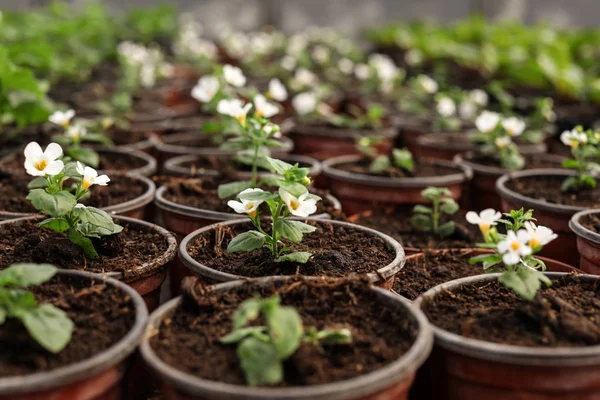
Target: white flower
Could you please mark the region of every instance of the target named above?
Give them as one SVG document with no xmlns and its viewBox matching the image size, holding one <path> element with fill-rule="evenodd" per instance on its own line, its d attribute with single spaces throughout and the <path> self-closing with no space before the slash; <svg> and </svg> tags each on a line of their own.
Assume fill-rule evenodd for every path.
<svg viewBox="0 0 600 400">
<path fill-rule="evenodd" d="M 475 121 L 475 124 L 478 130 L 483 133 L 489 133 L 493 131 L 497 126 L 500 121 L 500 114 L 493 112 L 487 111 L 483 111 L 477 118 Z"/>
<path fill-rule="evenodd" d="M 383 81 L 391 81 L 397 77 L 399 72 L 398 68 L 390 57 L 380 54 L 374 54 L 369 57 L 369 64 L 375 68 L 377 72 L 379 79 Z"/>
<path fill-rule="evenodd" d="M 528 245 L 530 238 L 529 234 L 526 230 L 522 229 L 515 234 L 512 230 L 507 233 L 505 240 L 498 243 L 498 251 L 503 254 L 504 254 L 503 259 L 504 264 L 509 265 L 514 265 L 520 263 L 521 257 L 529 255 L 532 253 L 532 249 Z"/>
<path fill-rule="evenodd" d="M 469 98 L 472 102 L 481 107 L 485 107 L 488 103 L 488 96 L 486 92 L 480 89 L 473 89 L 469 94 Z"/>
<path fill-rule="evenodd" d="M 322 64 L 328 61 L 330 55 L 330 51 L 326 47 L 321 45 L 316 45 L 318 46 L 315 46 L 312 52 L 312 56 L 314 60 L 321 64 Z"/>
<path fill-rule="evenodd" d="M 278 139 L 282 137 L 281 131 L 279 130 L 279 126 L 276 125 L 272 123 L 268 123 L 263 127 L 263 131 L 270 135 L 273 131 L 273 130 L 277 129 L 277 131 L 272 135 L 273 137 Z"/>
<path fill-rule="evenodd" d="M 30 142 L 26 147 L 24 151 L 25 159 L 24 166 L 28 174 L 34 176 L 43 176 L 47 175 L 52 176 L 59 174 L 64 169 L 64 163 L 58 159 L 63 153 L 61 146 L 56 143 L 50 143 L 44 152 L 37 142 Z"/>
<path fill-rule="evenodd" d="M 543 226 L 536 226 L 533 222 L 527 221 L 524 225 L 530 237 L 529 240 L 528 245 L 533 249 L 547 244 L 558 237 L 551 229 Z"/>
<path fill-rule="evenodd" d="M 293 56 L 287 55 L 283 57 L 282 58 L 280 63 L 283 68 L 289 71 L 293 70 L 296 66 L 296 60 Z"/>
<path fill-rule="evenodd" d="M 455 103 L 451 98 L 447 97 L 441 97 L 437 103 L 436 109 L 439 114 L 444 117 L 450 117 L 454 115 L 456 111 L 456 107 Z"/>
<path fill-rule="evenodd" d="M 500 149 L 502 149 L 511 143 L 512 140 L 511 140 L 510 136 L 503 136 L 495 139 L 495 145 Z"/>
<path fill-rule="evenodd" d="M 237 213 L 244 214 L 248 214 L 251 218 L 255 218 L 257 209 L 263 202 L 263 200 L 246 200 L 242 199 L 241 201 L 230 200 L 227 204 Z M 265 192 L 261 189 L 257 188 L 250 188 L 242 191 L 239 195 L 256 192 Z"/>
<path fill-rule="evenodd" d="M 323 116 L 332 116 L 333 114 L 333 109 L 327 104 L 322 102 L 318 104 L 316 108 L 317 113 L 318 113 Z"/>
<path fill-rule="evenodd" d="M 268 88 L 268 94 L 271 99 L 281 102 L 285 101 L 288 97 L 288 93 L 286 87 L 282 84 L 280 80 L 276 78 L 270 80 Z"/>
<path fill-rule="evenodd" d="M 75 208 L 82 209 L 88 208 L 83 204 L 79 203 L 75 205 Z"/>
<path fill-rule="evenodd" d="M 350 59 L 346 58 L 343 58 L 338 61 L 338 67 L 341 72 L 347 75 L 352 73 L 352 72 L 354 68 L 354 64 Z"/>
<path fill-rule="evenodd" d="M 308 70 L 304 68 L 299 68 L 295 73 L 294 77 L 295 81 L 304 86 L 309 86 L 313 85 L 317 82 L 317 78 L 316 77 L 313 73 Z"/>
<path fill-rule="evenodd" d="M 245 105 L 241 100 L 237 99 L 224 99 L 219 101 L 217 105 L 217 112 L 221 114 L 227 115 L 237 119 L 240 123 L 245 126 L 246 118 L 248 112 L 253 105 L 249 103 Z"/>
<path fill-rule="evenodd" d="M 307 217 L 312 214 L 316 212 L 317 208 L 316 204 L 316 200 L 311 198 L 307 199 L 310 194 L 308 191 L 297 198 L 290 193 L 285 190 L 280 188 L 279 191 L 281 197 L 287 206 L 290 213 L 295 216 L 302 217 Z"/>
<path fill-rule="evenodd" d="M 428 76 L 426 75 L 419 75 L 417 79 L 418 79 L 418 82 L 425 92 L 432 94 L 437 92 L 439 87 L 437 82 Z"/>
<path fill-rule="evenodd" d="M 87 134 L 87 128 L 79 124 L 74 124 L 76 125 L 69 126 L 67 130 L 65 132 L 65 136 L 73 138 L 75 141 L 79 141 L 79 139 Z"/>
<path fill-rule="evenodd" d="M 491 208 L 489 208 L 482 211 L 478 214 L 474 211 L 470 211 L 466 214 L 466 218 L 469 223 L 476 225 L 478 225 L 481 231 L 486 236 L 491 227 L 497 225 L 497 221 L 502 218 L 502 214 L 499 212 Z"/>
<path fill-rule="evenodd" d="M 503 128 L 506 130 L 509 136 L 514 137 L 520 136 L 523 132 L 525 128 L 526 124 L 522 119 L 515 117 L 510 117 L 503 120 L 502 123 Z"/>
<path fill-rule="evenodd" d="M 70 120 L 74 117 L 75 113 L 75 111 L 71 109 L 64 112 L 60 111 L 56 111 L 49 116 L 49 121 L 55 124 L 63 126 L 65 128 L 70 124 Z"/>
<path fill-rule="evenodd" d="M 219 80 L 216 76 L 210 75 L 209 76 L 205 76 L 199 79 L 197 83 L 193 88 L 191 92 L 191 96 L 195 99 L 201 102 L 206 103 L 213 99 L 218 91 L 220 86 Z"/>
<path fill-rule="evenodd" d="M 317 99 L 315 94 L 310 92 L 304 92 L 306 93 L 301 93 L 295 96 L 292 101 L 292 104 L 296 113 L 300 115 L 306 115 L 316 110 L 317 104 Z"/>
<path fill-rule="evenodd" d="M 101 186 L 106 186 L 110 180 L 107 175 L 102 175 L 98 176 L 98 172 L 94 169 L 90 167 L 86 166 L 84 167 L 78 160 L 77 162 L 76 169 L 78 173 L 82 175 L 82 185 L 84 190 L 86 190 L 91 186 L 95 184 Z"/>
<path fill-rule="evenodd" d="M 223 66 L 223 75 L 226 82 L 233 86 L 238 87 L 243 87 L 246 83 L 246 78 L 240 68 L 227 64 Z"/>
<path fill-rule="evenodd" d="M 409 66 L 415 66 L 420 65 L 423 61 L 423 54 L 419 49 L 413 48 L 406 52 L 404 58 L 406 62 Z"/>
<path fill-rule="evenodd" d="M 150 88 L 154 86 L 156 82 L 156 69 L 154 64 L 144 64 L 141 69 L 140 74 L 140 79 L 141 85 L 145 88 Z"/>
<path fill-rule="evenodd" d="M 354 73 L 356 77 L 360 80 L 365 80 L 369 78 L 371 74 L 371 70 L 368 65 L 364 64 L 357 64 L 354 69 Z"/>
<path fill-rule="evenodd" d="M 475 116 L 477 109 L 476 105 L 471 101 L 469 100 L 463 100 L 460 105 L 459 108 L 459 114 L 461 119 L 466 120 L 472 120 Z"/>
<path fill-rule="evenodd" d="M 279 108 L 275 104 L 268 102 L 266 98 L 263 95 L 259 94 L 254 97 L 255 114 L 259 117 L 270 118 L 275 115 L 279 113 Z"/>
<path fill-rule="evenodd" d="M 580 132 L 575 129 L 569 131 L 565 131 L 561 134 L 560 138 L 563 143 L 564 144 L 573 148 L 578 148 L 580 144 L 586 144 L 588 139 L 587 136 L 584 132 Z"/>
<path fill-rule="evenodd" d="M 292 36 L 291 35 L 288 45 L 286 49 L 286 53 L 290 55 L 296 56 L 305 49 L 308 43 L 307 37 L 303 33 L 299 33 Z"/>
</svg>

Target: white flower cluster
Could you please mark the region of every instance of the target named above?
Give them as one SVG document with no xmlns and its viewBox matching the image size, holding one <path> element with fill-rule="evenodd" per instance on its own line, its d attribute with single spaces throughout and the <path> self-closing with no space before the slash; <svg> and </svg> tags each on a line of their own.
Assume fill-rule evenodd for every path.
<svg viewBox="0 0 600 400">
<path fill-rule="evenodd" d="M 296 197 L 283 189 L 279 189 L 279 193 L 291 214 L 298 217 L 307 217 L 316 212 L 317 208 L 316 203 L 318 201 L 312 198 L 307 198 L 310 194 L 307 192 L 298 197 Z M 247 214 L 253 219 L 256 215 L 257 208 L 263 203 L 263 200 L 246 200 L 242 199 L 241 201 L 230 200 L 227 204 L 237 213 L 242 214 Z M 265 192 L 261 189 L 257 188 L 243 190 L 240 194 L 241 195 L 254 192 Z"/>
<path fill-rule="evenodd" d="M 194 17 L 188 14 L 182 14 L 180 21 L 180 28 L 178 36 L 173 46 L 173 50 L 176 56 L 191 60 L 199 58 L 205 58 L 211 60 L 216 59 L 218 52 L 218 48 L 212 41 L 202 38 L 203 28 L 199 22 L 195 21 Z"/>
<path fill-rule="evenodd" d="M 127 41 L 119 43 L 118 48 L 118 53 L 126 61 L 129 66 L 138 70 L 141 85 L 146 88 L 150 88 L 155 85 L 157 76 L 161 74 L 164 64 L 163 54 L 158 49 L 152 48 L 148 48 L 142 45 Z"/>
</svg>

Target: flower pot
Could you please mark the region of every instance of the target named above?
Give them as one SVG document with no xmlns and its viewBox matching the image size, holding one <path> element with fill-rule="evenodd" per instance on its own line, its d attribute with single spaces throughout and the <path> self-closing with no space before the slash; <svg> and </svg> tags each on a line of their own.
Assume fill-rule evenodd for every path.
<svg viewBox="0 0 600 400">
<path fill-rule="evenodd" d="M 190 132 L 178 133 L 162 137 L 159 143 L 157 143 L 155 148 L 160 167 L 170 158 L 183 155 L 227 155 L 235 154 L 236 151 L 228 150 L 222 150 L 217 146 L 211 143 L 209 138 L 199 131 L 197 132 Z M 289 153 L 293 149 L 294 145 L 290 139 L 286 138 L 281 138 L 282 146 L 273 150 L 273 157 L 277 157 L 283 154 Z"/>
<path fill-rule="evenodd" d="M 129 180 L 143 188 L 141 194 L 133 199 L 99 208 L 111 214 L 116 215 L 116 214 L 142 220 L 150 216 L 152 203 L 156 189 L 154 182 L 146 177 L 138 175 L 132 175 L 120 173 L 114 173 L 109 176 L 113 179 L 120 176 Z M 7 210 L 5 211 L 0 211 L 0 221 L 36 215 L 36 212 L 19 212 Z M 24 189 L 23 198 L 23 202 L 28 202 L 25 198 L 28 192 Z M 106 200 L 111 200 L 109 196 Z"/>
<path fill-rule="evenodd" d="M 584 207 L 556 204 L 522 195 L 508 188 L 507 184 L 510 180 L 519 178 L 551 176 L 565 178 L 576 174 L 572 171 L 557 169 L 532 169 L 534 170 L 518 171 L 504 175 L 497 180 L 496 187 L 502 202 L 502 211 L 506 212 L 522 208 L 535 210 L 536 223 L 548 227 L 558 234 L 558 238 L 544 248 L 540 254 L 547 257 L 575 266 L 579 266 L 579 255 L 577 249 L 576 236 L 569 227 L 569 221 L 574 214 L 585 209 Z M 556 187 L 557 191 L 561 189 Z"/>
<path fill-rule="evenodd" d="M 131 287 L 142 296 L 149 310 L 155 309 L 160 304 L 160 288 L 166 277 L 170 264 L 175 257 L 177 249 L 177 242 L 174 236 L 166 230 L 154 224 L 132 218 L 119 216 L 114 216 L 115 223 L 126 224 L 130 227 L 137 227 L 146 232 L 159 236 L 164 242 L 165 250 L 161 253 L 154 256 L 151 260 L 136 266 L 127 265 L 123 265 L 122 271 L 108 271 L 101 274 L 101 275 L 119 280 L 124 282 Z M 40 216 L 31 216 L 28 217 L 4 221 L 0 221 L 0 233 L 6 235 L 5 229 L 11 225 L 30 224 L 42 221 L 46 217 Z"/>
<path fill-rule="evenodd" d="M 405 322 L 415 324 L 415 340 L 406 353 L 387 365 L 351 379 L 313 385 L 276 387 L 251 387 L 240 384 L 226 383 L 201 378 L 184 372 L 162 360 L 151 343 L 155 335 L 160 334 L 161 324 L 164 320 L 172 317 L 181 303 L 181 298 L 175 299 L 163 305 L 152 314 L 141 348 L 141 354 L 149 368 L 158 376 L 161 383 L 161 392 L 167 400 L 196 400 L 229 399 L 234 400 L 295 399 L 327 400 L 360 399 L 370 400 L 383 399 L 392 399 L 405 400 L 416 370 L 427 356 L 431 348 L 432 336 L 431 329 L 421 312 L 399 297 L 379 288 L 370 288 L 374 295 L 373 300 L 379 304 L 382 310 L 391 309 L 409 314 Z M 284 285 L 295 279 L 276 277 L 278 278 L 264 278 L 253 282 L 235 281 L 222 284 L 209 288 L 211 296 L 236 290 L 244 285 L 253 285 L 265 288 Z M 339 292 L 341 296 L 349 290 L 339 287 Z M 305 282 L 326 281 L 304 278 Z M 405 331 L 399 325 L 396 332 Z M 303 284 L 302 280 L 296 280 L 295 284 Z M 285 287 L 293 291 L 291 284 Z M 336 285 L 332 281 L 327 285 Z"/>
<path fill-rule="evenodd" d="M 421 197 L 421 190 L 431 186 L 446 187 L 451 191 L 453 200 L 460 201 L 463 193 L 463 186 L 471 177 L 472 173 L 469 168 L 445 161 L 422 161 L 423 164 L 447 169 L 450 173 L 440 176 L 414 177 L 391 177 L 378 176 L 348 172 L 338 168 L 343 164 L 355 163 L 361 160 L 362 156 L 351 155 L 332 158 L 323 162 L 323 174 L 328 178 L 331 192 L 340 200 L 344 212 L 348 215 L 383 206 L 425 204 L 425 200 Z"/>
<path fill-rule="evenodd" d="M 88 284 L 92 282 L 99 283 L 116 288 L 130 297 L 135 311 L 135 321 L 129 331 L 117 343 L 87 359 L 50 370 L 27 375 L 6 377 L 0 378 L 0 400 L 37 400 L 45 399 L 68 400 L 125 400 L 124 385 L 124 377 L 130 363 L 130 357 L 136 349 L 144 332 L 146 325 L 148 314 L 142 298 L 133 289 L 121 282 L 104 276 L 77 271 L 58 270 L 57 277 L 64 277 Z"/>
<path fill-rule="evenodd" d="M 564 347 L 540 347 L 513 345 L 491 342 L 462 336 L 440 328 L 434 325 L 435 343 L 431 358 L 430 385 L 435 381 L 434 397 L 430 398 L 453 400 L 484 399 L 494 400 L 507 399 L 559 399 L 584 400 L 597 398 L 600 392 L 600 381 L 596 378 L 600 372 L 600 346 Z M 441 292 L 450 293 L 461 288 L 473 285 L 483 287 L 498 279 L 499 274 L 489 274 L 460 279 L 440 285 L 428 291 L 417 299 L 416 305 L 421 307 Z M 598 277 L 590 275 L 579 275 L 581 282 L 598 282 Z M 555 280 L 569 275 L 564 273 L 545 273 L 550 279 Z"/>
<path fill-rule="evenodd" d="M 204 281 L 211 283 L 216 283 L 232 281 L 239 279 L 249 278 L 248 277 L 231 273 L 220 271 L 207 266 L 190 255 L 190 249 L 198 237 L 204 234 L 210 234 L 217 230 L 239 227 L 248 223 L 247 219 L 237 219 L 212 225 L 196 230 L 185 237 L 181 242 L 179 246 L 179 258 L 184 265 L 194 274 L 199 277 Z M 334 228 L 352 229 L 369 236 L 375 236 L 381 238 L 388 251 L 393 255 L 393 259 L 389 263 L 378 268 L 376 272 L 370 272 L 366 274 L 371 281 L 384 288 L 390 289 L 393 282 L 394 275 L 403 267 L 405 260 L 405 254 L 401 245 L 392 238 L 380 232 L 361 226 L 339 221 L 327 221 L 310 218 L 302 221 L 310 221 L 319 224 L 326 223 Z M 317 235 L 320 233 L 316 232 L 312 235 Z"/>
<path fill-rule="evenodd" d="M 569 227 L 576 234 L 577 247 L 580 257 L 580 269 L 589 274 L 600 275 L 600 234 L 594 231 L 588 226 L 584 225 L 583 223 L 586 218 L 595 217 L 600 213 L 598 210 L 583 210 L 573 215 L 569 223 Z"/>
<path fill-rule="evenodd" d="M 469 192 L 469 208 L 475 210 L 482 210 L 488 208 L 501 209 L 501 201 L 496 189 L 496 181 L 503 175 L 510 173 L 510 170 L 491 165 L 484 165 L 475 161 L 476 153 L 469 152 L 465 154 L 457 154 L 454 159 L 457 164 L 464 165 L 472 169 L 473 173 L 473 177 L 470 183 Z M 527 163 L 532 162 L 536 164 L 533 168 L 560 168 L 564 158 L 556 155 L 546 154 L 532 155 L 526 157 Z M 530 169 L 526 164 L 525 169 Z"/>
<path fill-rule="evenodd" d="M 360 154 L 356 148 L 356 140 L 361 137 L 374 136 L 381 137 L 384 141 L 376 146 L 380 152 L 387 153 L 391 151 L 394 137 L 397 135 L 397 129 L 394 127 L 385 128 L 380 130 L 340 128 L 327 126 L 313 125 L 297 125 L 290 132 L 290 136 L 294 141 L 296 153 L 311 157 L 321 161 L 334 157 L 345 155 L 355 155 Z"/>
</svg>

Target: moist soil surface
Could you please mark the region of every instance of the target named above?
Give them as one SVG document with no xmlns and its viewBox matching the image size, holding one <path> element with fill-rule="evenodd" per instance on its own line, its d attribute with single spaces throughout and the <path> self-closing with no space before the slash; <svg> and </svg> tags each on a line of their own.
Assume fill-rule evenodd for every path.
<svg viewBox="0 0 600 400">
<path fill-rule="evenodd" d="M 297 351 L 284 361 L 284 380 L 278 386 L 282 387 L 315 385 L 351 379 L 379 369 L 398 359 L 409 350 L 417 335 L 417 322 L 404 310 L 394 310 L 378 302 L 375 294 L 363 280 L 330 281 L 324 280 L 310 282 L 299 279 L 284 284 L 276 283 L 263 288 L 248 285 L 220 294 L 206 292 L 198 286 L 188 289 L 174 315 L 162 322 L 158 334 L 151 338 L 150 343 L 159 358 L 168 364 L 188 374 L 210 380 L 245 386 L 245 380 L 236 351 L 236 345 L 221 344 L 219 340 L 232 330 L 232 315 L 242 302 L 257 295 L 266 298 L 276 294 L 280 296 L 282 305 L 295 307 L 301 316 L 304 327 L 315 327 L 320 330 L 348 328 L 351 332 L 353 340 L 351 344 L 323 345 L 321 349 L 307 343 L 302 343 Z"/>
<path fill-rule="evenodd" d="M 456 224 L 457 228 L 452 236 L 442 239 L 431 233 L 419 230 L 411 224 L 410 219 L 412 214 L 410 210 L 398 209 L 392 209 L 394 208 L 378 212 L 369 211 L 349 217 L 349 221 L 364 226 L 371 228 L 386 234 L 392 237 L 401 243 L 404 248 L 429 249 L 471 248 L 475 245 L 477 237 L 477 232 L 464 225 L 465 219 L 463 215 L 459 214 L 454 215 L 452 219 Z"/>
<path fill-rule="evenodd" d="M 134 199 L 145 193 L 148 188 L 145 183 L 131 177 L 123 175 L 119 176 L 113 175 L 110 182 L 107 186 L 102 186 L 94 185 L 90 190 L 90 196 L 81 200 L 84 204 L 98 208 L 102 208 L 126 202 Z M 37 213 L 37 211 L 26 198 L 29 192 L 27 184 L 34 178 L 28 175 L 9 174 L 0 170 L 0 200 L 0 211 L 6 212 L 29 213 Z"/>
<path fill-rule="evenodd" d="M 251 223 L 240 224 L 233 226 L 220 225 L 198 237 L 188 245 L 188 252 L 192 258 L 210 268 L 227 273 L 249 277 L 260 277 L 278 275 L 298 275 L 344 277 L 355 274 L 364 274 L 374 272 L 392 262 L 395 257 L 395 252 L 387 246 L 382 238 L 370 233 L 359 231 L 351 227 L 337 226 L 325 221 L 305 221 L 317 228 L 315 232 L 304 234 L 301 243 L 292 243 L 283 239 L 284 244 L 293 248 L 290 252 L 309 252 L 313 255 L 306 264 L 291 262 L 275 262 L 269 250 L 262 248 L 248 252 L 226 253 L 227 246 L 231 239 L 241 233 L 255 229 Z M 266 232 L 270 233 L 270 224 L 264 223 L 263 228 Z"/>
<path fill-rule="evenodd" d="M 525 163 L 524 170 L 528 169 L 545 168 L 561 168 L 561 164 L 562 164 L 560 160 L 549 159 L 546 154 L 541 155 L 531 155 L 525 156 Z M 498 158 L 482 155 L 476 155 L 466 160 L 476 164 L 494 167 L 498 168 L 502 168 L 500 161 Z"/>
<path fill-rule="evenodd" d="M 539 176 L 522 177 L 517 179 L 511 179 L 506 182 L 507 188 L 520 194 L 538 200 L 560 205 L 573 206 L 587 208 L 600 208 L 600 186 L 593 189 L 587 189 L 576 192 L 562 192 L 560 188 L 566 177 L 562 176 L 551 176 L 543 175 Z"/>
<path fill-rule="evenodd" d="M 566 347 L 580 347 L 600 344 L 600 311 L 599 288 L 597 282 L 583 282 L 575 275 L 569 275 L 553 281 L 551 287 L 544 287 L 537 295 L 533 302 L 524 301 L 512 291 L 497 281 L 471 284 L 450 291 L 446 290 L 423 303 L 422 308 L 432 324 L 451 332 L 465 337 L 500 343 L 523 346 Z"/>
<path fill-rule="evenodd" d="M 10 318 L 0 327 L 0 340 L 2 347 L 0 354 L 0 377 L 24 375 L 51 370 L 88 359 L 114 345 L 126 335 L 135 323 L 135 309 L 131 298 L 125 293 L 109 285 L 78 281 L 68 277 L 55 277 L 49 282 L 39 286 L 30 288 L 39 303 L 50 303 L 65 311 L 75 326 L 71 340 L 63 350 L 57 354 L 52 354 L 44 349 L 32 339 L 25 328 L 18 320 Z"/>
<path fill-rule="evenodd" d="M 168 180 L 166 184 L 167 189 L 164 193 L 164 198 L 169 201 L 186 206 L 213 211 L 228 213 L 235 213 L 226 203 L 230 200 L 235 200 L 236 195 L 225 199 L 218 198 L 218 185 L 236 180 L 238 180 L 223 176 L 214 178 L 207 177 L 202 178 L 174 179 Z M 309 192 L 319 196 L 323 199 L 317 202 L 317 212 L 313 215 L 327 213 L 336 219 L 340 219 L 343 217 L 341 211 L 336 209 L 334 204 L 325 197 L 330 192 L 313 188 L 309 188 Z M 268 208 L 266 203 L 259 207 L 263 215 L 270 215 Z M 275 190 L 271 187 L 262 187 L 266 190 Z M 245 217 L 240 214 L 240 218 Z"/>
<path fill-rule="evenodd" d="M 12 264 L 24 262 L 49 263 L 61 268 L 81 270 L 100 273 L 105 272 L 123 272 L 127 276 L 136 274 L 135 269 L 145 263 L 151 262 L 164 253 L 168 246 L 166 239 L 157 233 L 151 232 L 144 227 L 125 224 L 123 231 L 115 235 L 105 236 L 100 239 L 91 239 L 99 256 L 96 260 L 85 259 L 82 249 L 73 243 L 62 233 L 58 233 L 46 228 L 38 227 L 33 221 L 16 224 L 7 224 L 0 228 L 0 269 L 4 269 Z"/>
<path fill-rule="evenodd" d="M 336 169 L 351 173 L 356 174 L 394 178 L 409 178 L 443 176 L 455 174 L 462 174 L 462 170 L 458 167 L 454 168 L 440 165 L 433 163 L 415 160 L 414 165 L 414 172 L 410 173 L 396 168 L 392 168 L 378 173 L 374 173 L 369 170 L 372 161 L 368 159 L 363 159 L 356 162 L 339 164 L 335 166 Z"/>
<path fill-rule="evenodd" d="M 469 259 L 474 256 L 472 251 L 447 250 L 449 251 L 436 252 L 426 251 L 421 255 L 416 255 L 407 259 L 406 264 L 395 277 L 393 288 L 395 292 L 410 300 L 415 300 L 419 295 L 436 286 L 442 283 L 465 277 L 482 274 L 483 270 L 481 264 L 469 265 Z"/>
<path fill-rule="evenodd" d="M 595 233 L 600 234 L 600 215 L 589 214 L 588 215 L 584 215 L 579 221 L 581 225 Z"/>
</svg>

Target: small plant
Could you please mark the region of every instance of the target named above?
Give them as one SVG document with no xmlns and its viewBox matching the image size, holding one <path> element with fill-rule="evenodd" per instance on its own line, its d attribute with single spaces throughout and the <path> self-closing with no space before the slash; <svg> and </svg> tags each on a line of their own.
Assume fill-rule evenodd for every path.
<svg viewBox="0 0 600 400">
<path fill-rule="evenodd" d="M 325 121 L 335 126 L 353 129 L 380 129 L 383 125 L 383 120 L 385 116 L 385 108 L 380 104 L 375 103 L 369 105 L 365 111 L 361 108 L 352 104 L 348 105 L 346 113 L 341 113 L 335 114 L 332 112 L 321 112 L 321 118 L 325 119 Z M 324 108 L 322 104 L 322 109 Z"/>
<path fill-rule="evenodd" d="M 46 350 L 52 353 L 58 353 L 67 345 L 71 338 L 74 327 L 73 322 L 64 311 L 51 304 L 38 304 L 34 294 L 27 290 L 28 287 L 38 285 L 48 281 L 55 275 L 57 270 L 54 266 L 47 264 L 16 264 L 0 271 L 0 325 L 4 324 L 10 318 L 18 319 L 23 325 L 34 340 Z"/>
<path fill-rule="evenodd" d="M 376 137 L 363 137 L 357 140 L 356 145 L 357 150 L 361 152 L 365 157 L 371 160 L 371 164 L 369 166 L 369 171 L 373 173 L 380 173 L 391 170 L 396 168 L 406 174 L 412 174 L 414 171 L 414 162 L 412 154 L 408 149 L 393 149 L 391 156 L 383 155 L 379 154 L 375 146 L 381 143 L 383 139 Z"/>
<path fill-rule="evenodd" d="M 518 170 L 524 167 L 525 161 L 519 151 L 517 144 L 513 142 L 513 138 L 521 136 L 525 129 L 525 122 L 517 117 L 502 118 L 500 114 L 488 111 L 483 111 L 476 119 L 475 124 L 479 132 L 475 140 L 483 144 L 481 149 L 485 154 L 492 155 L 498 158 L 502 167 L 507 169 Z"/>
<path fill-rule="evenodd" d="M 86 257 L 94 260 L 98 256 L 91 239 L 119 233 L 124 228 L 114 223 L 110 215 L 99 209 L 78 203 L 84 196 L 88 195 L 90 187 L 94 184 L 104 186 L 111 180 L 105 175 L 98 176 L 97 171 L 90 167 L 85 167 L 80 163 L 70 163 L 66 165 L 59 159 L 63 153 L 62 148 L 56 143 L 50 143 L 44 152 L 37 142 L 30 142 L 25 149 L 25 169 L 28 174 L 37 177 L 29 185 L 37 188 L 30 190 L 27 198 L 37 210 L 50 216 L 38 225 L 61 233 L 65 233 L 69 240 L 83 250 Z M 64 182 L 69 179 L 74 179 L 78 182 L 71 188 L 63 188 Z"/>
<path fill-rule="evenodd" d="M 560 135 L 561 140 L 565 145 L 570 146 L 573 159 L 564 160 L 563 164 L 563 168 L 574 169 L 578 175 L 569 177 L 564 181 L 561 187 L 561 191 L 566 192 L 577 192 L 589 188 L 595 188 L 597 183 L 595 176 L 600 170 L 600 165 L 592 160 L 597 160 L 600 155 L 600 151 L 598 148 L 600 141 L 600 134 L 591 130 L 584 131 L 580 125 L 570 131 L 565 131 Z"/>
<path fill-rule="evenodd" d="M 501 213 L 491 209 L 487 209 L 478 214 L 472 211 L 467 213 L 466 218 L 468 222 L 478 225 L 483 235 L 485 242 L 477 245 L 479 247 L 496 250 L 492 253 L 479 255 L 470 259 L 470 264 L 483 263 L 484 271 L 491 272 L 502 272 L 498 280 L 524 299 L 529 301 L 533 300 L 542 283 L 550 286 L 551 282 L 541 271 L 545 271 L 546 267 L 544 262 L 533 256 L 541 250 L 547 244 L 557 237 L 550 228 L 534 225 L 533 209 L 526 212 L 522 209 L 514 210 L 504 214 L 504 220 Z M 500 234 L 495 227 L 499 222 L 505 225 L 507 235 Z"/>
<path fill-rule="evenodd" d="M 333 345 L 348 344 L 352 342 L 351 332 L 347 329 L 329 330 L 318 330 L 314 327 L 304 328 L 301 317 L 295 308 L 281 305 L 280 297 L 276 295 L 265 299 L 258 297 L 246 300 L 239 306 L 233 316 L 233 330 L 219 341 L 225 344 L 238 344 L 237 354 L 247 382 L 250 386 L 275 385 L 281 382 L 284 376 L 283 361 L 293 355 L 303 342 L 316 346 L 321 349 L 325 345 Z M 247 326 L 253 321 L 261 318 L 265 325 L 255 326 Z"/>
<path fill-rule="evenodd" d="M 441 238 L 445 238 L 451 236 L 454 232 L 456 227 L 454 221 L 440 222 L 442 216 L 446 215 L 450 216 L 455 214 L 459 209 L 459 205 L 450 197 L 451 193 L 447 188 L 429 187 L 421 192 L 422 197 L 432 203 L 432 208 L 422 205 L 416 205 L 413 209 L 414 214 L 411 219 L 411 223 L 417 228 L 426 232 L 431 232 Z"/>
<path fill-rule="evenodd" d="M 230 253 L 242 251 L 248 252 L 263 247 L 267 248 L 271 253 L 275 261 L 280 262 L 289 261 L 305 264 L 310 258 L 312 254 L 308 252 L 290 252 L 291 248 L 284 245 L 280 240 L 284 238 L 296 243 L 301 242 L 303 234 L 314 232 L 316 228 L 303 222 L 290 220 L 289 216 L 307 217 L 315 213 L 317 209 L 316 202 L 322 199 L 309 193 L 306 187 L 310 182 L 308 178 L 308 169 L 288 164 L 282 161 L 267 157 L 267 161 L 280 176 L 271 178 L 270 183 L 278 187 L 278 191 L 272 193 L 256 188 L 246 189 L 237 195 L 240 201 L 231 200 L 227 203 L 236 213 L 247 214 L 257 230 L 241 233 L 231 240 L 226 251 Z M 270 234 L 264 231 L 261 225 L 260 214 L 258 208 L 263 202 L 267 203 L 272 219 Z"/>
</svg>

